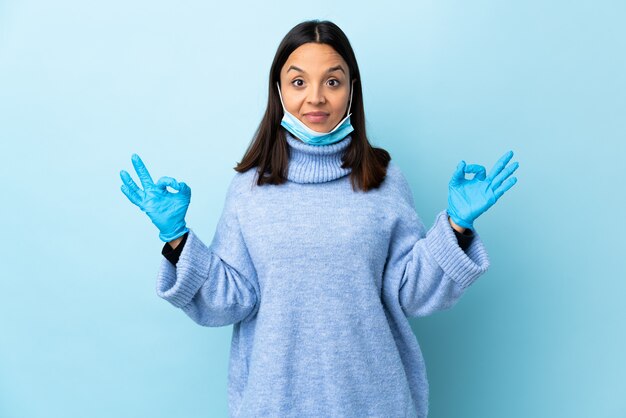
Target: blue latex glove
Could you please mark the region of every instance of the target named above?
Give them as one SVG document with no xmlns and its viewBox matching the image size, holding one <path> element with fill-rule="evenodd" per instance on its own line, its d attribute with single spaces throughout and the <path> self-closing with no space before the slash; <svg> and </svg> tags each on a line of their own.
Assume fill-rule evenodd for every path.
<svg viewBox="0 0 626 418">
<path fill-rule="evenodd" d="M 132 162 L 144 189 L 142 190 L 138 187 L 127 172 L 123 170 L 119 173 L 124 184 L 120 187 L 122 191 L 128 198 L 132 202 L 148 215 L 160 232 L 159 237 L 163 242 L 169 242 L 185 234 L 188 230 L 184 219 L 190 202 L 191 190 L 184 182 L 178 182 L 170 177 L 161 177 L 155 185 L 143 162 L 137 154 L 132 154 Z M 167 190 L 167 186 L 177 190 L 177 193 L 172 193 Z"/>
<path fill-rule="evenodd" d="M 516 177 L 508 178 L 520 165 L 516 162 L 506 167 L 513 155 L 513 151 L 509 151 L 499 159 L 487 177 L 485 167 L 473 164 L 466 166 L 465 161 L 461 161 L 458 165 L 449 184 L 448 207 L 447 212 L 451 219 L 459 226 L 470 229 L 474 229 L 473 224 L 476 218 L 487 210 L 509 189 L 518 181 Z M 476 173 L 472 179 L 465 179 L 465 173 Z"/>
</svg>

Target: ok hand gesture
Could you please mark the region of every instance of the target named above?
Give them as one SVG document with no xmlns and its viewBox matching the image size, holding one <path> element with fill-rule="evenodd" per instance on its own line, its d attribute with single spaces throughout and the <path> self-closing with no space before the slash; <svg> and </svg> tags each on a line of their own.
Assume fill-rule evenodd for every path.
<svg viewBox="0 0 626 418">
<path fill-rule="evenodd" d="M 508 151 L 497 162 L 487 177 L 485 167 L 473 164 L 466 166 L 465 161 L 461 161 L 458 165 L 449 184 L 448 206 L 447 213 L 456 224 L 464 228 L 473 229 L 473 223 L 475 219 L 495 204 L 498 199 L 518 181 L 516 177 L 508 178 L 520 165 L 516 162 L 507 166 L 513 155 L 513 151 Z M 465 173 L 475 173 L 474 177 L 469 180 L 465 179 Z"/>
<path fill-rule="evenodd" d="M 185 234 L 188 230 L 184 219 L 190 202 L 191 192 L 189 186 L 170 177 L 161 177 L 155 185 L 143 162 L 137 154 L 132 154 L 132 163 L 143 186 L 143 190 L 138 187 L 127 172 L 123 170 L 119 173 L 124 184 L 120 188 L 127 198 L 145 212 L 160 231 L 159 238 L 165 242 L 169 242 Z M 167 190 L 168 185 L 179 192 L 173 194 Z"/>
</svg>

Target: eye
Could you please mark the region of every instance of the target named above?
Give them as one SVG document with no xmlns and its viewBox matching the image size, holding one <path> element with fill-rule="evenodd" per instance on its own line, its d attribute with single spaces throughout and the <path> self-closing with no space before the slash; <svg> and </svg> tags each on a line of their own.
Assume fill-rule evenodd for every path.
<svg viewBox="0 0 626 418">
<path fill-rule="evenodd" d="M 338 87 L 341 83 L 339 80 L 335 79 L 330 79 L 329 82 L 333 82 L 335 84 L 331 84 L 331 87 Z M 301 79 L 296 79 L 292 81 L 291 84 L 297 87 L 302 87 L 302 84 L 295 84 L 298 82 L 305 82 Z"/>
</svg>

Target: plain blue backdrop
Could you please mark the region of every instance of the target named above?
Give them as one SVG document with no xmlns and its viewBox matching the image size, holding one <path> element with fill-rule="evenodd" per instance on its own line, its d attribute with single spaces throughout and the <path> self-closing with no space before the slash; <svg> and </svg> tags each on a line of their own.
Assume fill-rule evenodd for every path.
<svg viewBox="0 0 626 418">
<path fill-rule="evenodd" d="M 137 151 L 155 179 L 167 175 L 190 184 L 192 198 L 186 221 L 209 244 L 222 209 L 227 185 L 261 118 L 266 106 L 269 68 L 280 39 L 296 24 L 312 17 L 337 22 L 351 40 L 361 71 L 370 142 L 388 150 L 410 181 L 418 212 L 429 229 L 437 212 L 447 207 L 447 184 L 459 160 L 491 167 L 510 148 L 519 164 L 517 184 L 475 222 L 492 260 L 490 270 L 475 282 L 454 308 L 411 322 L 424 353 L 431 389 L 431 418 L 626 417 L 625 267 L 624 262 L 626 103 L 626 7 L 624 1 L 448 1 L 320 2 L 86 1 L 0 0 L 0 224 L 0 418 L 82 417 L 227 417 L 227 368 L 232 327 L 202 328 L 155 294 L 155 283 L 163 245 L 152 222 L 120 192 L 119 170 L 126 169 L 137 179 L 129 157 Z"/>
</svg>

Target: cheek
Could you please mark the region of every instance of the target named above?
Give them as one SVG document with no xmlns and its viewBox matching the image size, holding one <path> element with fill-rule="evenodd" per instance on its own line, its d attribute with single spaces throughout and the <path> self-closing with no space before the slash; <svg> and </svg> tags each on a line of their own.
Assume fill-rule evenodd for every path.
<svg viewBox="0 0 626 418">
<path fill-rule="evenodd" d="M 300 108 L 300 106 L 298 102 L 290 101 L 292 102 L 286 103 L 285 103 L 287 110 L 288 111 L 294 115 L 299 116 Z"/>
<path fill-rule="evenodd" d="M 301 98 L 296 95 L 292 94 L 291 94 L 287 97 L 283 97 L 284 102 L 285 106 L 290 113 L 297 115 L 302 105 L 303 101 Z"/>
<path fill-rule="evenodd" d="M 337 114 L 339 118 L 340 117 L 344 115 L 342 114 L 345 113 L 347 109 L 348 104 L 348 100 L 340 100 L 335 103 L 333 107 L 333 112 Z"/>
</svg>

